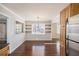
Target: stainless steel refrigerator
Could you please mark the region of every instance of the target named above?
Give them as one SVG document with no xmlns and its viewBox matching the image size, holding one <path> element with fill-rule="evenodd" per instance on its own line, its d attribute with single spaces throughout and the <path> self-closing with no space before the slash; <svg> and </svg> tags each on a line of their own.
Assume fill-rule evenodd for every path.
<svg viewBox="0 0 79 59">
<path fill-rule="evenodd" d="M 66 55 L 71 56 L 79 56 L 79 14 L 74 16 L 73 16 L 69 18 L 68 19 L 66 23 L 66 42 L 65 40 L 66 45 L 65 49 L 66 53 Z"/>
</svg>

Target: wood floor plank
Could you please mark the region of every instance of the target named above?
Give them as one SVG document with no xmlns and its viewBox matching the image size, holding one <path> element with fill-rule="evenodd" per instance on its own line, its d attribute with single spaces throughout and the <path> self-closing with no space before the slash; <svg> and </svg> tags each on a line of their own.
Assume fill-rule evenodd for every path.
<svg viewBox="0 0 79 59">
<path fill-rule="evenodd" d="M 17 48 L 14 52 L 9 55 L 12 56 L 56 56 L 60 53 L 59 52 L 57 49 L 57 44 L 54 44 L 58 42 L 54 41 L 55 42 L 47 41 L 25 41 L 22 45 Z M 55 43 L 53 44 L 44 44 L 46 43 Z"/>
</svg>

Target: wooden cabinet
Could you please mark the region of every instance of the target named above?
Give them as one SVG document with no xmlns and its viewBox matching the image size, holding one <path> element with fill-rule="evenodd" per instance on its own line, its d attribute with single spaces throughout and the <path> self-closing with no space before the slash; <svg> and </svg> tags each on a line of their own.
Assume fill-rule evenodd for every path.
<svg viewBox="0 0 79 59">
<path fill-rule="evenodd" d="M 60 14 L 60 55 L 63 56 L 65 55 L 65 35 L 66 31 L 65 33 L 66 29 L 66 22 L 69 17 L 79 14 L 79 3 L 72 3 L 74 4 L 69 4 L 69 6 L 68 6 L 61 11 Z"/>
<path fill-rule="evenodd" d="M 73 15 L 79 14 L 79 3 L 73 3 L 71 4 L 70 5 L 70 16 L 75 16 Z"/>
<path fill-rule="evenodd" d="M 60 22 L 61 26 L 64 26 L 65 24 L 66 13 L 64 9 L 60 14 L 60 20 L 61 18 Z M 64 20 L 63 21 L 63 19 L 64 19 Z"/>
<path fill-rule="evenodd" d="M 71 5 L 67 6 L 65 10 L 67 11 L 65 11 L 66 13 L 66 20 L 67 20 L 69 16 L 70 18 L 70 6 Z"/>
<path fill-rule="evenodd" d="M 60 50 L 61 56 L 65 56 L 65 51 L 64 53 L 65 46 L 59 46 L 61 47 Z"/>
<path fill-rule="evenodd" d="M 0 52 L 0 56 L 8 56 L 8 54 L 9 46 L 7 44 L 7 46 L 1 49 Z"/>
<path fill-rule="evenodd" d="M 65 55 L 65 34 L 64 36 L 65 32 L 65 27 L 66 15 L 66 10 L 64 9 L 60 14 L 61 17 L 59 18 L 61 19 L 60 22 L 61 26 L 60 27 L 60 55 L 63 55 L 61 56 Z"/>
</svg>

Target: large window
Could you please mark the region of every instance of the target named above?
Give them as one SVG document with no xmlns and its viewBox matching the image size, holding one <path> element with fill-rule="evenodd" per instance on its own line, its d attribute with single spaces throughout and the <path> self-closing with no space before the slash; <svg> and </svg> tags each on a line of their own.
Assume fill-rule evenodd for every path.
<svg viewBox="0 0 79 59">
<path fill-rule="evenodd" d="M 32 34 L 45 34 L 45 24 L 38 24 L 34 23 L 36 24 L 32 24 Z"/>
<path fill-rule="evenodd" d="M 16 22 L 16 33 L 19 34 L 17 33 L 22 33 L 23 31 L 23 27 L 24 29 L 23 25 L 24 24 L 17 21 Z"/>
</svg>

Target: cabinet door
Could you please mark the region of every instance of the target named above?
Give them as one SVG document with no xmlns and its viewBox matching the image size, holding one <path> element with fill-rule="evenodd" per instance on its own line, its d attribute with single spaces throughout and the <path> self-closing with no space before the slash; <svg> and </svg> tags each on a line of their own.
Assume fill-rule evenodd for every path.
<svg viewBox="0 0 79 59">
<path fill-rule="evenodd" d="M 8 46 L 4 47 L 4 48 L 0 50 L 0 56 L 8 56 L 8 52 L 9 46 Z"/>
<path fill-rule="evenodd" d="M 60 30 L 60 55 L 64 56 L 65 54 L 65 28 L 66 16 L 66 9 L 64 9 L 60 14 L 61 18 L 60 16 L 60 25 L 61 23 Z"/>
<path fill-rule="evenodd" d="M 5 46 L 7 47 L 3 48 L 3 52 L 4 56 L 8 56 L 8 52 L 9 46 Z"/>
<path fill-rule="evenodd" d="M 70 11 L 70 16 L 73 16 L 79 14 L 79 3 L 73 3 L 70 5 L 71 13 Z"/>
<path fill-rule="evenodd" d="M 62 26 L 61 28 L 60 39 L 60 53 L 61 57 L 63 55 L 65 55 L 65 26 L 64 29 Z M 64 54 L 62 54 L 62 53 L 63 53 Z"/>
</svg>

